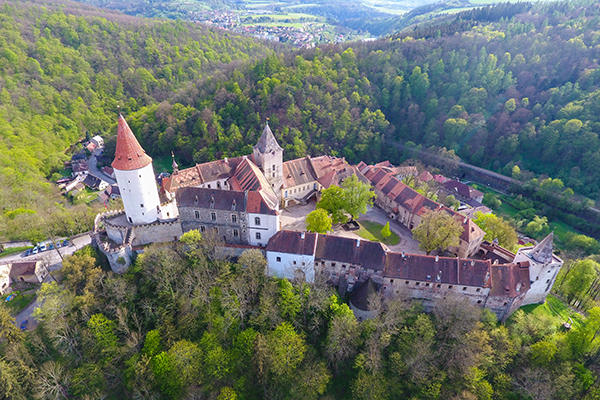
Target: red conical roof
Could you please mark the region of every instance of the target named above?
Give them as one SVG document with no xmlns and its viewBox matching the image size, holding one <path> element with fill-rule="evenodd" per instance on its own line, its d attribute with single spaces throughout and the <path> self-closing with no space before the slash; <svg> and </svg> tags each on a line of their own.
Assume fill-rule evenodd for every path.
<svg viewBox="0 0 600 400">
<path fill-rule="evenodd" d="M 121 170 L 134 170 L 143 168 L 152 162 L 152 158 L 146 154 L 131 130 L 124 118 L 120 114 L 118 122 L 117 142 L 115 154 L 115 158 L 111 165 L 114 169 Z"/>
</svg>

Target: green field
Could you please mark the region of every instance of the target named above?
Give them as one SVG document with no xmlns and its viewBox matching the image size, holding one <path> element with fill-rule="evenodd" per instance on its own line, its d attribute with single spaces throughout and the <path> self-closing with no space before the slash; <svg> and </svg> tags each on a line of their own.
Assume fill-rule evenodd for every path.
<svg viewBox="0 0 600 400">
<path fill-rule="evenodd" d="M 370 221 L 360 221 L 359 224 L 362 227 L 355 233 L 367 240 L 380 242 L 389 245 L 395 245 L 399 243 L 400 239 L 396 233 L 392 232 L 390 237 L 384 238 L 382 237 L 381 232 L 383 225 Z"/>
<path fill-rule="evenodd" d="M 4 303 L 13 316 L 17 314 L 31 303 L 36 296 L 35 292 L 22 295 L 20 291 L 14 291 L 14 292 L 4 295 L 0 299 L 0 301 Z M 10 301 L 6 303 L 6 298 L 12 295 L 16 296 Z"/>
<path fill-rule="evenodd" d="M 551 318 L 556 326 L 560 326 L 564 323 L 570 323 L 572 322 L 573 326 L 580 326 L 583 321 L 583 316 L 573 311 L 559 299 L 550 293 L 547 298 L 545 304 L 533 304 L 524 306 L 519 309 L 523 310 L 526 314 L 530 314 L 536 316 L 546 316 Z M 507 324 L 510 324 L 512 318 L 508 318 Z M 571 320 L 568 320 L 570 316 Z"/>
</svg>

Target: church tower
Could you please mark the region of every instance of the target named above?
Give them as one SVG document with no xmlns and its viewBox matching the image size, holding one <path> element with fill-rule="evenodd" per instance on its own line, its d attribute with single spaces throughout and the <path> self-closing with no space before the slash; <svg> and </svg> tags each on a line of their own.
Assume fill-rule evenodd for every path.
<svg viewBox="0 0 600 400">
<path fill-rule="evenodd" d="M 160 202 L 151 157 L 146 154 L 123 117 L 119 115 L 115 158 L 112 164 L 120 191 L 128 221 L 135 225 L 156 222 L 160 214 Z"/>
<path fill-rule="evenodd" d="M 553 233 L 551 233 L 534 247 L 524 247 L 519 249 L 514 259 L 513 263 L 529 261 L 530 281 L 531 287 L 527 292 L 523 301 L 522 305 L 541 303 L 545 301 L 547 295 L 549 294 L 558 273 L 564 262 L 560 258 L 553 254 Z"/>
<path fill-rule="evenodd" d="M 260 168 L 267 179 L 278 198 L 281 198 L 281 189 L 283 185 L 283 173 L 282 168 L 283 150 L 277 142 L 269 126 L 268 121 L 257 144 L 253 148 L 253 153 L 254 159 L 258 167 Z"/>
</svg>

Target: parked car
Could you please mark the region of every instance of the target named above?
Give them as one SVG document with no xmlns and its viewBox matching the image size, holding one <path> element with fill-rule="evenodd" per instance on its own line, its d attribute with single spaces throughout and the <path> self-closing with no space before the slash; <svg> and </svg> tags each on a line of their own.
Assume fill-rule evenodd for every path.
<svg viewBox="0 0 600 400">
<path fill-rule="evenodd" d="M 44 244 L 40 246 L 39 251 L 42 252 L 43 252 L 47 250 L 47 246 Z"/>
<path fill-rule="evenodd" d="M 22 330 L 26 330 L 28 326 L 28 320 L 26 319 L 22 321 L 20 325 L 20 329 Z"/>
<path fill-rule="evenodd" d="M 57 241 L 56 244 L 56 248 L 60 248 L 62 246 L 62 242 L 61 241 Z"/>
<path fill-rule="evenodd" d="M 40 251 L 38 246 L 36 246 L 32 249 L 31 254 L 36 254 Z"/>
<path fill-rule="evenodd" d="M 54 249 L 54 245 L 52 243 L 48 245 L 48 250 L 53 250 Z"/>
<path fill-rule="evenodd" d="M 69 239 L 65 239 L 63 242 L 63 247 L 65 247 L 69 245 L 68 240 Z"/>
<path fill-rule="evenodd" d="M 30 248 L 26 250 L 23 254 L 24 258 L 25 257 L 29 256 L 32 252 L 32 248 Z"/>
</svg>

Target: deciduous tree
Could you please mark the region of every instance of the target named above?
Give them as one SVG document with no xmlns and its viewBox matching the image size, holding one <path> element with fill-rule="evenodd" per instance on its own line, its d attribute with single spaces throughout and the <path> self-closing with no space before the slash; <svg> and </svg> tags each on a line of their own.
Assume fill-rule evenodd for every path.
<svg viewBox="0 0 600 400">
<path fill-rule="evenodd" d="M 428 254 L 435 250 L 444 250 L 451 246 L 459 246 L 459 238 L 463 230 L 460 222 L 444 211 L 428 211 L 422 216 L 421 223 L 412 232 L 414 237 L 419 243 L 419 248 Z"/>
</svg>

